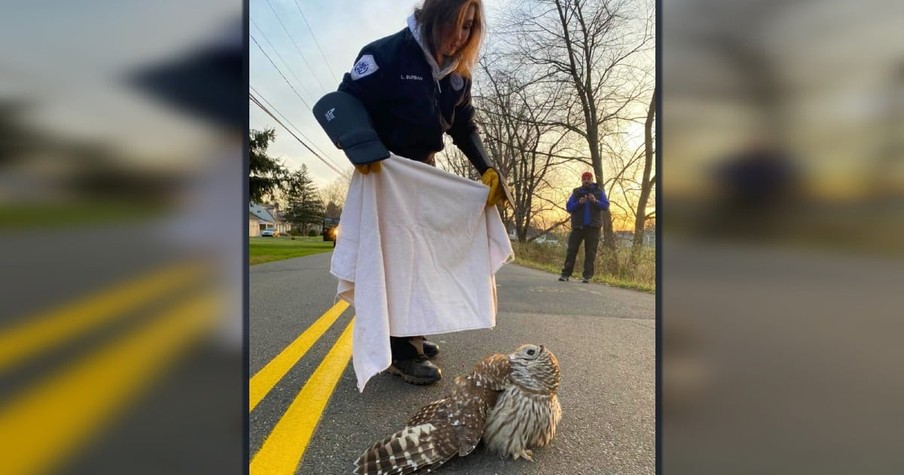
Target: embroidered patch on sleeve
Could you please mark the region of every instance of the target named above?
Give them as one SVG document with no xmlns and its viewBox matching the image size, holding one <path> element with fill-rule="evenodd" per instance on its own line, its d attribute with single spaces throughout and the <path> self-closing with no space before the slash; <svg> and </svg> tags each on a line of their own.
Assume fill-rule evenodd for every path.
<svg viewBox="0 0 904 475">
<path fill-rule="evenodd" d="M 456 73 L 452 73 L 450 79 L 451 85 L 455 91 L 460 91 L 464 85 L 464 80 L 460 74 Z"/>
<path fill-rule="evenodd" d="M 353 81 L 367 76 L 377 71 L 379 68 L 372 55 L 367 54 L 362 56 L 356 63 L 352 69 L 350 74 Z"/>
</svg>

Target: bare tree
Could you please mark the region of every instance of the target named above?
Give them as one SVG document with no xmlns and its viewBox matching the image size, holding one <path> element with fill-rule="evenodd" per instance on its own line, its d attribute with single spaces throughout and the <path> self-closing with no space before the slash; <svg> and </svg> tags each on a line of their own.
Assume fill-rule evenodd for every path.
<svg viewBox="0 0 904 475">
<path fill-rule="evenodd" d="M 324 204 L 333 203 L 341 209 L 344 205 L 354 170 L 353 168 L 348 168 L 342 174 L 327 185 L 323 187 L 319 190 L 320 198 Z"/>
<path fill-rule="evenodd" d="M 467 158 L 457 147 L 451 144 L 451 138 L 444 136 L 445 146 L 443 151 L 437 154 L 436 160 L 438 167 L 448 172 L 464 177 L 474 179 L 479 179 L 476 171 Z"/>
<path fill-rule="evenodd" d="M 562 88 L 553 83 L 545 82 L 542 74 L 530 74 L 502 57 L 487 54 L 481 61 L 481 89 L 476 101 L 478 108 L 478 119 L 481 125 L 487 148 L 495 163 L 510 182 L 514 200 L 510 209 L 504 212 L 503 219 L 512 226 L 519 241 L 524 242 L 536 216 L 563 207 L 559 203 L 549 200 L 545 191 L 551 188 L 550 177 L 557 166 L 564 161 L 561 154 L 567 143 L 566 139 L 567 131 L 548 123 L 563 100 Z"/>
<path fill-rule="evenodd" d="M 648 66 L 644 66 L 642 55 L 653 48 L 652 9 L 647 1 L 647 11 L 639 11 L 644 2 L 630 2 L 626 0 L 522 0 L 510 14 L 503 29 L 507 32 L 509 46 L 524 63 L 545 72 L 550 80 L 569 86 L 569 99 L 557 117 L 547 122 L 576 134 L 586 142 L 589 161 L 599 182 L 611 192 L 613 181 L 606 179 L 603 153 L 607 139 L 620 133 L 629 123 L 639 121 L 633 114 L 639 100 L 645 103 L 650 91 L 651 76 Z M 604 213 L 603 226 L 604 266 L 609 273 L 617 270 L 618 262 L 615 258 L 615 242 L 611 213 Z M 585 163 L 586 159 L 574 158 Z"/>
<path fill-rule="evenodd" d="M 650 102 L 644 128 L 645 133 L 644 148 L 644 169 L 641 184 L 640 196 L 636 208 L 631 259 L 632 266 L 636 266 L 643 244 L 647 220 L 655 216 L 655 212 L 648 214 L 646 210 L 651 193 L 655 183 L 655 176 L 651 176 L 654 156 L 653 125 L 656 113 L 656 105 L 658 94 L 658 88 L 655 88 Z"/>
</svg>

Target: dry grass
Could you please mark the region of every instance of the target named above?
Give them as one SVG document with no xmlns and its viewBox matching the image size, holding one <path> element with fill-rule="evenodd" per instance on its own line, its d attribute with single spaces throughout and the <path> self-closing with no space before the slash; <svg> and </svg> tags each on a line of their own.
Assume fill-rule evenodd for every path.
<svg viewBox="0 0 904 475">
<path fill-rule="evenodd" d="M 656 266 L 654 249 L 645 247 L 642 252 L 636 267 L 632 267 L 630 263 L 630 247 L 618 247 L 616 256 L 619 271 L 614 274 L 603 273 L 603 260 L 605 256 L 605 252 L 601 244 L 596 257 L 596 275 L 592 278 L 593 282 L 602 283 L 617 287 L 639 290 L 654 293 L 655 289 Z M 516 258 L 514 263 L 560 275 L 565 258 L 566 248 L 564 243 L 554 246 L 541 245 L 530 243 L 512 242 Z M 575 276 L 580 277 L 584 256 L 583 245 L 576 256 Z"/>
</svg>

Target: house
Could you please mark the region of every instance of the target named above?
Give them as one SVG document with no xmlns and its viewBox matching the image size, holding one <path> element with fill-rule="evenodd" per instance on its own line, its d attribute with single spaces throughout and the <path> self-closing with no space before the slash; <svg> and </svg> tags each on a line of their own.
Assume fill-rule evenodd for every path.
<svg viewBox="0 0 904 475">
<path fill-rule="evenodd" d="M 262 206 L 253 202 L 249 204 L 249 237 L 259 237 L 262 231 L 266 229 L 275 229 L 275 220 L 271 214 Z"/>
<path fill-rule="evenodd" d="M 261 232 L 266 229 L 271 229 L 280 234 L 287 234 L 291 226 L 282 219 L 278 204 L 264 205 L 251 202 L 249 205 L 249 237 L 255 237 L 260 236 Z"/>
<path fill-rule="evenodd" d="M 279 203 L 274 203 L 272 204 L 263 206 L 274 220 L 274 230 L 281 235 L 288 234 L 291 228 L 291 224 L 285 221 L 280 209 Z"/>
</svg>

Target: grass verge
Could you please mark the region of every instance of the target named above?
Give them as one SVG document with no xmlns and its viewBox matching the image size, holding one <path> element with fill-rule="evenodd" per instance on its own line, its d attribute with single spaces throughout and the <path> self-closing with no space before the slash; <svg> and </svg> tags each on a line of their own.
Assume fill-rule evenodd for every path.
<svg viewBox="0 0 904 475">
<path fill-rule="evenodd" d="M 616 257 L 619 263 L 620 270 L 618 274 L 601 274 L 603 249 L 601 244 L 596 257 L 595 268 L 597 272 L 590 281 L 616 287 L 637 290 L 651 293 L 655 293 L 655 252 L 651 249 L 645 249 L 642 254 L 637 266 L 632 267 L 629 263 L 630 253 L 629 248 L 618 248 Z M 531 243 L 512 242 L 516 257 L 514 263 L 535 269 L 552 273 L 556 277 L 560 274 L 564 262 L 566 249 L 564 245 L 548 246 Z M 576 256 L 575 274 L 571 277 L 580 279 L 584 256 L 583 257 L 583 245 Z"/>
<path fill-rule="evenodd" d="M 288 237 L 271 238 L 253 237 L 249 238 L 249 265 L 252 265 L 304 256 L 331 251 L 334 243 L 330 241 L 323 241 L 321 236 L 315 237 L 296 237 L 294 240 Z"/>
</svg>

